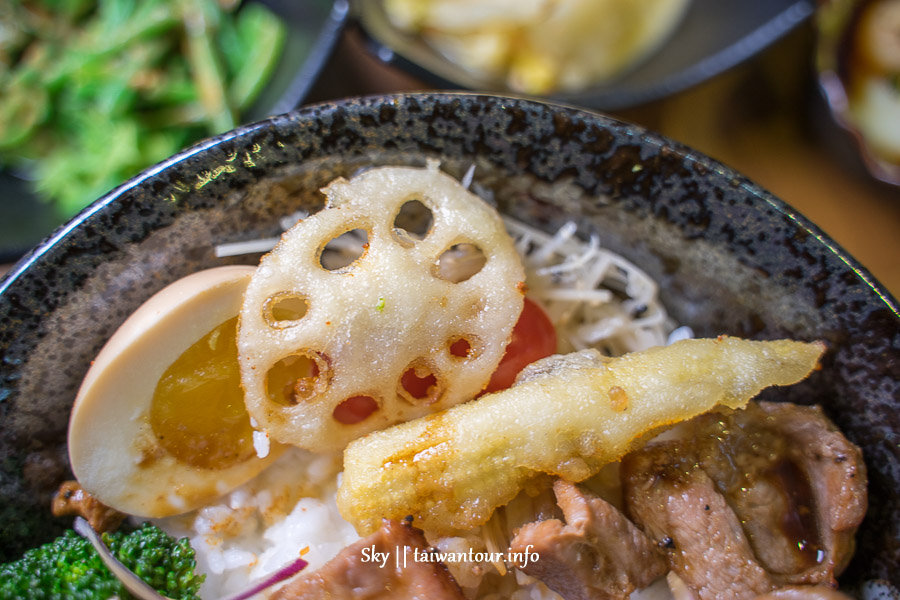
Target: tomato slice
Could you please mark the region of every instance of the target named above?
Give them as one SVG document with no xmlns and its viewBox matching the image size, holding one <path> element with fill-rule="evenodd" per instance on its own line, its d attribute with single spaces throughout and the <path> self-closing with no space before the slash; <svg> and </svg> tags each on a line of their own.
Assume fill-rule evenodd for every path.
<svg viewBox="0 0 900 600">
<path fill-rule="evenodd" d="M 333 410 L 333 417 L 339 422 L 347 425 L 359 423 L 367 418 L 378 409 L 378 405 L 373 397 L 362 395 L 349 397 L 342 402 Z"/>
<path fill-rule="evenodd" d="M 412 397 L 418 400 L 427 399 L 431 387 L 435 385 L 437 381 L 435 376 L 430 373 L 420 377 L 415 371 L 415 369 L 409 369 L 401 376 L 401 385 Z"/>
<path fill-rule="evenodd" d="M 510 342 L 505 353 L 484 392 L 494 392 L 510 387 L 521 370 L 530 363 L 555 353 L 557 349 L 557 338 L 554 326 L 545 312 L 538 304 L 526 297 L 522 312 L 513 330 Z"/>
</svg>

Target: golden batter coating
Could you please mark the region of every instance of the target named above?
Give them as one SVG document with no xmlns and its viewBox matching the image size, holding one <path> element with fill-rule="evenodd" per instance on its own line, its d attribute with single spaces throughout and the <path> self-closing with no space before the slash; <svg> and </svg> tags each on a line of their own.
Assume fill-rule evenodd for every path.
<svg viewBox="0 0 900 600">
<path fill-rule="evenodd" d="M 738 409 L 767 386 L 792 384 L 803 379 L 816 367 L 825 345 L 786 340 L 761 342 L 724 337 L 689 340 L 609 359 L 592 350 L 546 358 L 528 367 L 513 387 L 441 413 L 376 432 L 349 444 L 344 453 L 344 473 L 337 500 L 342 515 L 364 535 L 376 530 L 383 518 L 415 517 L 417 526 L 433 534 L 447 535 L 485 523 L 495 508 L 509 502 L 524 486 L 544 472 L 576 483 L 596 474 L 603 465 L 621 459 L 637 442 L 674 424 L 721 406 Z"/>
</svg>

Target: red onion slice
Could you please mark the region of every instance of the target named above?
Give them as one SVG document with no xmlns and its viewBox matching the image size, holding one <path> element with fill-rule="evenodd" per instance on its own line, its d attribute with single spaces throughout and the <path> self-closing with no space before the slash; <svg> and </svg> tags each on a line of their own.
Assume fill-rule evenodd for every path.
<svg viewBox="0 0 900 600">
<path fill-rule="evenodd" d="M 277 584 L 289 578 L 302 570 L 308 566 L 308 562 L 302 558 L 298 558 L 247 589 L 241 592 L 219 599 L 222 600 L 245 600 L 264 590 Z"/>
</svg>

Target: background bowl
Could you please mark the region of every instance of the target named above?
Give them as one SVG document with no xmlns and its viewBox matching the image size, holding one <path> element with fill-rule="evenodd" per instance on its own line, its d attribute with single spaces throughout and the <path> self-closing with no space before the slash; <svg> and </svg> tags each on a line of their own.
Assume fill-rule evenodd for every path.
<svg viewBox="0 0 900 600">
<path fill-rule="evenodd" d="M 843 146 L 846 162 L 858 168 L 862 166 L 869 175 L 882 182 L 900 187 L 900 159 L 887 157 L 867 135 L 865 128 L 860 126 L 859 115 L 854 113 L 854 105 L 859 106 L 860 100 L 853 90 L 859 88 L 863 79 L 870 76 L 854 48 L 864 34 L 860 25 L 863 12 L 870 6 L 874 4 L 873 0 L 830 0 L 821 4 L 816 15 L 817 33 L 815 57 L 819 91 L 832 120 L 842 130 L 843 135 L 832 135 L 832 146 Z"/>
<path fill-rule="evenodd" d="M 870 475 L 870 510 L 858 536 L 859 550 L 843 580 L 850 585 L 881 577 L 900 589 L 900 481 L 898 400 L 900 328 L 897 303 L 859 264 L 791 208 L 731 170 L 702 155 L 638 127 L 576 109 L 509 98 L 462 94 L 414 94 L 353 100 L 317 106 L 257 123 L 202 143 L 149 170 L 104 197 L 19 262 L 0 285 L 0 547 L 8 557 L 56 532 L 61 525 L 50 518 L 45 497 L 65 474 L 64 449 L 68 412 L 78 386 L 95 353 L 132 310 L 161 287 L 198 269 L 240 261 L 254 263 L 259 256 L 216 259 L 215 244 L 277 235 L 279 218 L 300 208 L 321 206 L 318 188 L 333 178 L 372 164 L 423 164 L 426 157 L 440 158 L 444 170 L 459 177 L 475 163 L 475 180 L 494 195 L 502 212 L 549 232 L 573 218 L 583 234 L 597 232 L 603 244 L 641 266 L 661 284 L 661 298 L 673 316 L 703 336 L 727 334 L 758 338 L 826 339 L 830 347 L 821 369 L 803 384 L 764 396 L 819 404 L 864 451 Z"/>
<path fill-rule="evenodd" d="M 760 52 L 809 18 L 815 11 L 815 0 L 692 0 L 674 32 L 645 58 L 609 81 L 601 82 L 579 91 L 548 94 L 552 100 L 601 110 L 618 110 L 660 99 L 691 87 L 725 71 Z M 414 35 L 400 30 L 391 23 L 381 0 L 364 0 L 354 4 L 362 28 L 371 41 L 373 53 L 385 62 L 396 66 L 440 89 L 452 88 L 511 93 L 503 82 L 479 77 L 456 64 Z"/>
</svg>

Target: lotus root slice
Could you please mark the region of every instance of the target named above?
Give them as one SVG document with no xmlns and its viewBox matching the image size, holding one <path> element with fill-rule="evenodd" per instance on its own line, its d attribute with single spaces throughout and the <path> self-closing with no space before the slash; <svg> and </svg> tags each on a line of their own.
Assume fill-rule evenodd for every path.
<svg viewBox="0 0 900 600">
<path fill-rule="evenodd" d="M 275 249 L 263 258 L 243 298 L 238 343 L 246 405 L 258 425 L 279 441 L 318 451 L 334 450 L 371 431 L 436 412 L 472 398 L 484 388 L 501 359 L 523 305 L 524 269 L 498 212 L 430 162 L 425 168 L 387 167 L 371 169 L 348 180 L 339 177 L 321 191 L 326 195 L 325 208 L 288 229 Z M 324 249 L 360 233 L 365 241 L 351 258 L 335 267 L 325 261 Z M 426 227 L 407 226 L 409 207 L 428 218 Z"/>
</svg>

